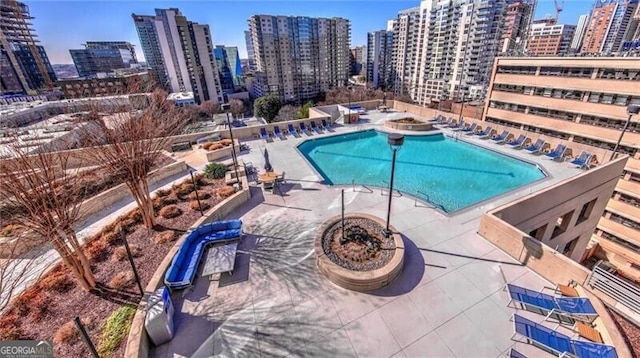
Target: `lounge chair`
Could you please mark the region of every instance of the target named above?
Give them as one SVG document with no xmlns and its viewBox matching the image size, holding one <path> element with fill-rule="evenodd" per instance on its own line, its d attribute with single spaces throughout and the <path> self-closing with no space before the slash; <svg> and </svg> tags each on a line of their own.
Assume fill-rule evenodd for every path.
<svg viewBox="0 0 640 358">
<path fill-rule="evenodd" d="M 280 130 L 279 126 L 274 126 L 274 133 L 276 136 L 282 140 L 286 139 Z"/>
<path fill-rule="evenodd" d="M 545 154 L 545 156 L 553 160 L 558 160 L 563 161 L 567 148 L 566 146 L 562 144 L 558 144 L 555 149 L 551 152 Z"/>
<path fill-rule="evenodd" d="M 300 130 L 306 134 L 306 135 L 310 136 L 312 135 L 310 131 L 307 128 L 303 122 L 302 122 L 298 125 L 300 126 Z"/>
<path fill-rule="evenodd" d="M 460 129 L 464 128 L 464 124 L 465 126 L 464 120 L 460 120 L 458 123 L 452 124 L 447 127 L 454 130 L 459 129 Z"/>
<path fill-rule="evenodd" d="M 260 128 L 260 135 L 263 140 L 267 141 L 271 138 L 270 137 L 266 131 L 266 129 L 264 128 Z"/>
<path fill-rule="evenodd" d="M 292 124 L 288 124 L 288 126 L 287 128 L 289 133 L 295 137 L 299 136 L 298 135 L 298 133 L 295 129 Z"/>
<path fill-rule="evenodd" d="M 510 134 L 510 132 L 506 130 L 505 130 L 498 136 L 490 139 L 494 142 L 498 144 L 500 144 L 505 143 L 505 142 Z"/>
<path fill-rule="evenodd" d="M 514 149 L 518 149 L 522 147 L 526 141 L 527 139 L 526 135 L 522 134 L 521 135 L 517 137 L 519 138 L 508 140 L 505 144 L 510 146 Z"/>
<path fill-rule="evenodd" d="M 563 334 L 527 319 L 515 313 L 512 319 L 514 323 L 514 333 L 511 338 L 513 340 L 518 335 L 523 337 L 530 343 L 544 350 L 555 354 L 559 356 L 568 356 L 582 358 L 618 358 L 615 347 L 603 344 L 584 341 L 574 340 Z"/>
<path fill-rule="evenodd" d="M 527 358 L 525 355 L 512 348 L 511 348 L 508 355 L 508 358 Z"/>
<path fill-rule="evenodd" d="M 310 124 L 311 129 L 317 133 L 317 134 L 321 134 L 321 132 L 319 128 L 317 127 L 315 122 L 313 121 L 311 121 Z"/>
<path fill-rule="evenodd" d="M 332 131 L 331 126 L 328 124 L 327 123 L 325 119 L 321 119 L 322 127 L 323 130 Z"/>
<path fill-rule="evenodd" d="M 439 122 L 445 117 L 439 114 L 435 117 L 429 120 L 429 122 Z"/>
<path fill-rule="evenodd" d="M 449 117 L 447 121 L 439 122 L 436 124 L 446 127 L 451 126 L 454 120 L 452 117 Z"/>
<path fill-rule="evenodd" d="M 489 126 L 480 132 L 475 134 L 477 136 L 481 139 L 483 139 L 490 138 L 491 134 L 493 131 L 492 127 L 490 126 Z"/>
<path fill-rule="evenodd" d="M 519 304 L 523 309 L 545 315 L 545 321 L 552 316 L 562 323 L 574 324 L 577 320 L 589 323 L 593 322 L 598 315 L 593 306 L 588 298 L 578 297 L 556 297 L 532 290 L 510 284 L 506 284 L 510 299 L 509 305 L 514 302 Z"/>
<path fill-rule="evenodd" d="M 557 284 L 556 287 L 544 287 L 543 290 L 546 289 L 553 291 L 555 294 L 559 294 L 563 296 L 570 297 L 580 297 L 579 293 L 578 292 L 575 288 L 574 286 L 569 285 Z"/>
<path fill-rule="evenodd" d="M 581 322 L 576 322 L 575 329 L 579 336 L 588 339 L 593 342 L 600 343 L 604 343 L 601 335 L 599 331 L 594 328 L 590 325 L 585 324 Z"/>
<path fill-rule="evenodd" d="M 472 123 L 471 125 L 467 127 L 460 130 L 461 132 L 466 133 L 470 133 L 468 134 L 474 133 L 477 127 L 477 123 Z"/>
<path fill-rule="evenodd" d="M 534 144 L 530 145 L 523 149 L 526 151 L 530 154 L 536 154 L 542 151 L 543 148 L 545 144 L 545 140 L 541 139 L 538 139 Z"/>
<path fill-rule="evenodd" d="M 588 169 L 590 165 L 593 155 L 585 151 L 582 151 L 579 156 L 570 162 L 570 164 L 574 165 L 582 169 L 583 168 Z"/>
</svg>

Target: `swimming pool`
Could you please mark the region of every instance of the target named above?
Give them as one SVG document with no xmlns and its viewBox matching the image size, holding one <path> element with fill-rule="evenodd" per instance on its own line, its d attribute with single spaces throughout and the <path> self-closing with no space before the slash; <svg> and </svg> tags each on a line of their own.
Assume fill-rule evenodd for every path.
<svg viewBox="0 0 640 358">
<path fill-rule="evenodd" d="M 464 142 L 448 138 L 441 134 L 424 136 L 405 136 L 405 143 L 397 153 L 394 189 L 432 203 L 449 213 L 463 209 L 495 196 L 544 178 L 545 174 L 535 165 Z M 392 152 L 387 142 L 387 134 L 371 130 L 310 140 L 298 144 L 298 149 L 329 185 L 348 185 L 352 183 L 383 187 L 388 187 L 391 166 Z"/>
</svg>

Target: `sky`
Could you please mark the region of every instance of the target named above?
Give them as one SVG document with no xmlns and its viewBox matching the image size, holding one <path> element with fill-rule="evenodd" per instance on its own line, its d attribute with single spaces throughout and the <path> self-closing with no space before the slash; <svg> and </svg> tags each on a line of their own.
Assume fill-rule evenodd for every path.
<svg viewBox="0 0 640 358">
<path fill-rule="evenodd" d="M 198 0 L 166 1 L 128 1 L 124 0 L 92 1 L 22 0 L 29 6 L 36 32 L 46 50 L 51 63 L 57 64 L 72 63 L 68 49 L 81 49 L 86 41 L 128 41 L 135 45 L 139 61 L 144 59 L 137 34 L 131 17 L 132 13 L 143 15 L 153 15 L 155 8 L 177 7 L 191 21 L 209 25 L 215 45 L 238 46 L 241 58 L 246 58 L 246 47 L 243 33 L 248 28 L 247 21 L 250 16 L 258 14 L 273 15 L 294 15 L 316 17 L 342 17 L 351 20 L 351 46 L 365 45 L 367 32 L 385 29 L 387 21 L 396 17 L 397 11 L 419 6 L 420 0 L 407 1 L 403 0 L 326 0 L 322 1 L 310 0 L 287 1 L 273 0 L 218 0 L 210 1 Z M 579 16 L 589 12 L 593 2 L 589 0 L 565 0 L 559 23 L 576 24 Z M 555 14 L 553 0 L 538 0 L 536 19 Z"/>
</svg>

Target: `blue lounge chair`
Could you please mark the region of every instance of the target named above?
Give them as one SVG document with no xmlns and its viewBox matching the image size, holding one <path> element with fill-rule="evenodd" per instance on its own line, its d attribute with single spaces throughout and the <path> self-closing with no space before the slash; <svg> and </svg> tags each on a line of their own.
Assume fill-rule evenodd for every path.
<svg viewBox="0 0 640 358">
<path fill-rule="evenodd" d="M 509 353 L 508 358 L 527 358 L 525 355 L 512 348 L 511 348 Z"/>
<path fill-rule="evenodd" d="M 326 120 L 324 119 L 321 120 L 322 126 L 322 128 L 323 130 L 332 131 L 331 126 L 327 124 Z"/>
<path fill-rule="evenodd" d="M 609 345 L 598 343 L 583 341 L 576 340 L 572 340 L 571 343 L 573 347 L 575 355 L 580 358 L 617 358 L 617 353 L 615 347 Z"/>
<path fill-rule="evenodd" d="M 538 139 L 534 144 L 527 146 L 524 150 L 531 154 L 535 154 L 541 152 L 545 144 L 545 141 L 542 139 Z"/>
<path fill-rule="evenodd" d="M 500 135 L 491 139 L 494 142 L 498 144 L 506 143 L 505 142 L 510 133 L 509 131 L 505 130 L 500 134 Z"/>
<path fill-rule="evenodd" d="M 585 151 L 582 151 L 579 156 L 570 162 L 570 164 L 577 166 L 580 168 L 584 168 L 588 169 L 590 165 L 593 155 Z"/>
<path fill-rule="evenodd" d="M 518 137 L 518 138 L 507 141 L 506 144 L 510 146 L 514 149 L 518 149 L 522 147 L 526 141 L 527 139 L 526 135 L 522 134 Z"/>
<path fill-rule="evenodd" d="M 300 130 L 309 136 L 311 136 L 311 133 L 307 128 L 303 122 L 302 122 L 298 125 L 300 126 Z"/>
<path fill-rule="evenodd" d="M 464 120 L 460 120 L 460 122 L 453 124 L 449 125 L 448 128 L 450 128 L 454 130 L 456 129 L 460 129 L 464 128 L 464 124 L 465 126 Z"/>
<path fill-rule="evenodd" d="M 481 139 L 483 139 L 490 138 L 491 134 L 493 131 L 491 126 L 489 126 L 484 129 L 484 130 L 480 132 L 475 134 L 477 136 Z"/>
<path fill-rule="evenodd" d="M 274 126 L 274 133 L 276 136 L 282 140 L 286 139 L 280 130 L 279 126 Z"/>
<path fill-rule="evenodd" d="M 460 130 L 461 132 L 466 133 L 470 133 L 468 134 L 474 133 L 477 127 L 477 123 L 472 123 L 471 125 L 467 127 Z"/>
<path fill-rule="evenodd" d="M 447 121 L 438 122 L 437 125 L 441 125 L 445 127 L 451 126 L 454 120 L 452 117 L 449 117 Z"/>
<path fill-rule="evenodd" d="M 440 114 L 435 117 L 429 120 L 429 122 L 440 122 L 444 117 Z"/>
<path fill-rule="evenodd" d="M 292 124 L 288 124 L 288 126 L 287 128 L 289 133 L 294 136 L 296 137 L 298 136 L 298 132 L 295 129 Z"/>
<path fill-rule="evenodd" d="M 561 162 L 564 158 L 565 153 L 567 149 L 567 147 L 566 146 L 562 144 L 558 144 L 555 149 L 551 152 L 550 153 L 546 153 L 545 156 L 553 160 L 558 160 L 558 158 Z"/>
<path fill-rule="evenodd" d="M 266 129 L 264 128 L 260 128 L 260 135 L 263 140 L 268 141 L 270 137 L 266 131 Z"/>
<path fill-rule="evenodd" d="M 576 320 L 590 323 L 597 318 L 598 314 L 588 298 L 580 297 L 556 297 L 536 291 L 517 286 L 511 284 L 507 284 L 507 288 L 511 301 L 507 304 L 518 303 L 524 309 L 546 315 L 545 320 L 552 316 L 562 323 L 574 324 Z"/>
<path fill-rule="evenodd" d="M 321 132 L 319 128 L 317 127 L 315 122 L 313 121 L 310 122 L 311 129 L 317 133 L 317 134 L 321 134 Z"/>
</svg>

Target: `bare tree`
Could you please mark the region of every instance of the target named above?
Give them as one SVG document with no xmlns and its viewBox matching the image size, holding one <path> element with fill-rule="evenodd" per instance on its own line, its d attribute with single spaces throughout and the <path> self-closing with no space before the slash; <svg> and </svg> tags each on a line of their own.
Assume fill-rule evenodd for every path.
<svg viewBox="0 0 640 358">
<path fill-rule="evenodd" d="M 30 154 L 23 148 L 19 147 L 17 139 L 11 147 L 14 157 L 0 162 L 0 200 L 5 208 L 11 208 L 9 221 L 24 233 L 19 239 L 22 246 L 33 247 L 46 242 L 50 243 L 85 290 L 89 290 L 95 287 L 95 279 L 88 260 L 79 243 L 74 227 L 81 217 L 80 208 L 85 195 L 80 191 L 82 179 L 70 165 L 70 155 L 68 151 L 49 153 L 39 151 L 35 154 Z M 3 267 L 2 273 L 18 278 L 27 267 L 16 262 L 16 266 Z M 11 283 L 3 283 L 2 292 Z M 11 258 L 17 260 L 16 256 Z"/>
<path fill-rule="evenodd" d="M 144 224 L 148 229 L 156 225 L 147 176 L 162 154 L 163 149 L 167 147 L 171 136 L 179 133 L 190 118 L 191 112 L 175 106 L 170 102 L 166 100 L 166 92 L 157 90 L 150 94 L 148 106 L 138 111 L 131 111 L 116 113 L 112 113 L 93 122 L 96 126 L 87 126 L 86 128 L 99 127 L 99 131 L 91 129 L 84 132 L 82 137 L 85 143 L 88 158 L 96 165 L 101 165 L 112 173 L 121 175 L 132 194 L 142 214 Z"/>
<path fill-rule="evenodd" d="M 229 103 L 230 105 L 230 111 L 232 115 L 236 118 L 241 114 L 244 114 L 246 111 L 246 107 L 243 101 L 238 99 L 231 99 Z"/>
<path fill-rule="evenodd" d="M 218 103 L 211 100 L 207 100 L 200 105 L 200 111 L 205 114 L 208 118 L 210 118 L 217 114 L 221 112 L 220 107 Z"/>
<path fill-rule="evenodd" d="M 277 117 L 277 121 L 283 121 L 294 120 L 298 118 L 298 114 L 300 110 L 300 107 L 290 105 L 286 105 L 282 107 L 279 110 Z"/>
</svg>

